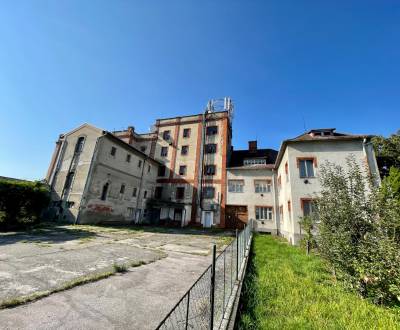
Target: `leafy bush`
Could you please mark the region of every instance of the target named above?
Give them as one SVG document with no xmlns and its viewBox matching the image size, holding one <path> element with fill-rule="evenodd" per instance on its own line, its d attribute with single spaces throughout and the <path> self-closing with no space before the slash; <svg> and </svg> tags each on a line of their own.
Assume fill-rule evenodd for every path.
<svg viewBox="0 0 400 330">
<path fill-rule="evenodd" d="M 39 182 L 0 180 L 0 229 L 5 230 L 24 227 L 33 224 L 40 222 L 40 215 L 49 202 L 49 190 L 47 186 Z"/>
<path fill-rule="evenodd" d="M 351 156 L 347 161 L 347 171 L 337 165 L 327 163 L 321 167 L 321 179 L 322 190 L 317 202 L 319 219 L 317 241 L 319 251 L 331 264 L 335 274 L 342 279 L 351 287 L 358 290 L 361 295 L 372 299 L 377 304 L 399 304 L 400 300 L 400 203 L 398 186 L 400 175 L 397 170 L 392 170 L 390 175 L 383 180 L 381 187 L 377 188 L 372 185 L 372 180 L 364 175 L 364 172 Z"/>
</svg>

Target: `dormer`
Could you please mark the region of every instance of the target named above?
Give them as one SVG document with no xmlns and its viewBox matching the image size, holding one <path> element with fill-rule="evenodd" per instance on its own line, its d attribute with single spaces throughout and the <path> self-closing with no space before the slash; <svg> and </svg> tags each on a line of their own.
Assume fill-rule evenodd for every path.
<svg viewBox="0 0 400 330">
<path fill-rule="evenodd" d="M 314 129 L 310 130 L 307 134 L 308 134 L 313 137 L 318 136 L 323 136 L 321 137 L 328 136 L 333 136 L 336 129 L 334 128 L 324 128 L 322 129 Z"/>
</svg>

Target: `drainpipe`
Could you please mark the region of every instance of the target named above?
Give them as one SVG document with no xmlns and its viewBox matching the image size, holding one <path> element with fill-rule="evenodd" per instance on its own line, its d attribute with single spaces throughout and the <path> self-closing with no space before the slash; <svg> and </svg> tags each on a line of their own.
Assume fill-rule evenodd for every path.
<svg viewBox="0 0 400 330">
<path fill-rule="evenodd" d="M 202 136 L 200 148 L 200 153 L 201 157 L 200 158 L 199 169 L 198 190 L 198 203 L 200 210 L 200 223 L 201 221 L 203 207 L 202 209 L 202 190 L 203 180 L 204 160 L 204 147 L 205 141 L 206 135 L 205 137 L 206 129 L 206 115 L 207 109 L 206 111 L 202 116 L 202 130 L 201 132 Z"/>
<path fill-rule="evenodd" d="M 277 236 L 281 235 L 280 234 L 280 217 L 278 201 L 278 196 L 276 186 L 276 174 L 275 169 L 272 169 L 272 185 L 274 202 L 274 206 L 275 220 L 276 224 Z"/>
</svg>

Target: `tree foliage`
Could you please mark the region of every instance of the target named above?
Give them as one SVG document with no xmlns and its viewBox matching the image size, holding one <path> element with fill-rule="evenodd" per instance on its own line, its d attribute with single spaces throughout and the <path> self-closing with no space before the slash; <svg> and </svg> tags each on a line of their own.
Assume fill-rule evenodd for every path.
<svg viewBox="0 0 400 330">
<path fill-rule="evenodd" d="M 0 180 L 0 229 L 4 230 L 13 228 L 17 228 L 36 223 L 40 221 L 40 216 L 43 210 L 49 204 L 49 190 L 47 186 L 39 182 Z"/>
<path fill-rule="evenodd" d="M 391 167 L 395 167 L 400 169 L 400 129 L 397 133 L 393 134 L 387 138 L 380 136 L 375 136 L 372 140 L 380 171 L 381 177 L 384 177 L 388 175 Z"/>
<path fill-rule="evenodd" d="M 394 169 L 389 176 L 384 179 L 381 187 L 374 187 L 371 179 L 366 176 L 367 171 L 360 167 L 355 161 L 354 157 L 348 157 L 346 168 L 329 163 L 322 165 L 320 178 L 322 190 L 317 202 L 319 218 L 317 241 L 319 251 L 331 264 L 336 274 L 340 277 L 351 287 L 356 289 L 365 297 L 370 297 L 375 303 L 400 304 L 400 242 L 399 238 L 400 212 L 398 181 L 400 174 Z"/>
</svg>

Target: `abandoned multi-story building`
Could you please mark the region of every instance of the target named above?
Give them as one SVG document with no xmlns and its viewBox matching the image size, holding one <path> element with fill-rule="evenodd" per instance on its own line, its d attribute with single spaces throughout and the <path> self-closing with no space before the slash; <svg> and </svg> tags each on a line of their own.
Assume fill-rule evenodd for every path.
<svg viewBox="0 0 400 330">
<path fill-rule="evenodd" d="M 378 170 L 369 135 L 354 135 L 337 133 L 334 129 L 314 129 L 295 138 L 283 141 L 279 152 L 272 149 L 259 149 L 256 141 L 250 141 L 248 150 L 236 150 L 231 146 L 232 132 L 233 104 L 229 98 L 215 101 L 210 101 L 205 112 L 201 114 L 157 120 L 150 133 L 138 134 L 132 126 L 125 130 L 110 132 L 85 124 L 59 137 L 46 178 L 52 189 L 52 217 L 78 223 L 111 223 L 116 222 L 166 224 L 180 226 L 190 225 L 195 226 L 230 228 L 240 228 L 250 219 L 255 219 L 259 231 L 283 235 L 295 245 L 301 236 L 299 221 L 301 217 L 312 212 L 312 200 L 320 189 L 318 181 L 318 165 L 326 160 L 345 166 L 347 157 L 352 154 L 360 164 L 366 165 L 366 169 L 379 180 Z"/>
</svg>

